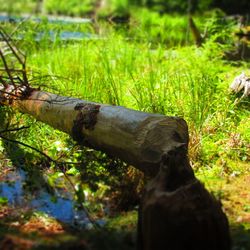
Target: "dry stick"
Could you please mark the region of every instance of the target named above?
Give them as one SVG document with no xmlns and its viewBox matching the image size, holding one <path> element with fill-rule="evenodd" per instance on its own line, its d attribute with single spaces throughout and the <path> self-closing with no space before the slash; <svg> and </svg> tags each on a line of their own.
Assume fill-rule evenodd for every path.
<svg viewBox="0 0 250 250">
<path fill-rule="evenodd" d="M 0 82 L 3 84 L 4 88 L 7 88 L 8 84 L 7 86 L 6 82 L 2 76 L 0 76 Z M 1 71 L 1 70 L 0 69 L 0 71 Z"/>
<path fill-rule="evenodd" d="M 0 93 L 6 94 L 10 96 L 15 97 L 15 100 L 21 100 L 21 96 L 8 92 L 0 89 Z M 50 104 L 54 101 L 46 100 L 42 100 L 43 102 L 50 103 Z M 31 100 L 38 101 L 41 99 L 38 99 L 35 98 Z M 62 101 L 58 101 L 57 103 L 64 102 L 63 99 Z M 1 105 L 1 100 L 0 103 Z M 0 80 L 1 82 L 1 78 Z M 0 97 L 1 99 L 1 95 Z M 7 86 L 8 88 L 8 85 Z"/>
<path fill-rule="evenodd" d="M 7 44 L 8 46 L 11 50 L 15 56 L 22 65 L 25 64 L 25 57 L 26 59 L 25 55 L 14 45 L 13 47 L 9 41 L 11 41 L 13 44 L 13 41 L 9 35 L 3 30 L 0 30 L 0 35 L 1 33 L 2 37 Z M 17 54 L 19 53 L 23 56 L 24 60 L 22 60 L 20 56 Z"/>
<path fill-rule="evenodd" d="M 11 132 L 18 131 L 24 129 L 30 128 L 30 126 L 22 126 L 22 127 L 11 129 L 2 130 L 1 129 L 0 134 L 2 133 Z M 1 134 L 0 136 L 1 138 Z"/>
<path fill-rule="evenodd" d="M 60 163 L 49 156 L 43 152 L 34 147 L 20 141 L 14 140 L 1 135 L 1 130 L 0 133 L 0 138 L 2 138 L 4 140 L 14 143 L 16 143 L 31 149 L 37 152 L 45 157 L 50 162 L 52 162 L 56 164 L 62 172 L 65 178 L 69 183 L 72 187 L 75 193 L 77 194 L 77 190 L 74 185 L 73 183 L 67 175 L 64 168 L 60 166 L 62 166 L 65 164 L 72 164 L 68 162 L 60 162 Z M 83 210 L 88 218 L 89 220 L 95 228 L 100 228 L 100 226 L 95 222 L 87 208 L 80 202 L 80 205 Z"/>
<path fill-rule="evenodd" d="M 15 46 L 13 47 L 9 41 L 9 40 L 12 41 L 11 37 L 9 37 L 7 33 L 6 34 L 4 30 L 0 30 L 0 33 L 2 37 L 7 44 L 10 49 L 19 62 L 22 66 L 23 83 L 27 85 L 28 85 L 28 81 L 26 73 L 26 58 L 24 54 Z M 19 52 L 23 57 L 23 61 L 22 59 L 18 54 Z"/>
<path fill-rule="evenodd" d="M 1 138 L 7 141 L 14 143 L 16 143 L 29 148 L 39 153 L 49 160 L 50 162 L 54 162 L 55 163 L 56 161 L 46 154 L 39 150 L 34 147 L 20 141 L 14 140 L 15 139 L 10 139 L 4 136 L 3 137 L 0 133 L 0 138 Z"/>
<path fill-rule="evenodd" d="M 15 86 L 13 78 L 11 74 L 7 63 L 1 49 L 0 50 L 0 57 L 1 57 L 4 64 L 5 70 L 7 72 L 8 76 L 10 79 L 11 83 Z"/>
<path fill-rule="evenodd" d="M 22 69 L 9 69 L 10 72 L 13 72 L 11 71 L 16 72 L 22 72 L 23 74 L 24 70 Z M 4 69 L 0 69 L 0 73 L 2 70 L 2 72 L 6 72 L 6 70 Z"/>
</svg>

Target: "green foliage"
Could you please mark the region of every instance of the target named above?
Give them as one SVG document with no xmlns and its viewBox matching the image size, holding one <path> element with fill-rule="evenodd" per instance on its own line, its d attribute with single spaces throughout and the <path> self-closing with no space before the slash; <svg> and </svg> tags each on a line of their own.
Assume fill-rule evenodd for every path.
<svg viewBox="0 0 250 250">
<path fill-rule="evenodd" d="M 0 207 L 2 205 L 6 205 L 8 203 L 8 199 L 5 197 L 0 197 Z"/>
<path fill-rule="evenodd" d="M 9 14 L 19 14 L 23 13 L 34 12 L 36 7 L 36 0 L 10 0 L 6 1 L 4 0 L 0 0 L 0 6 L 1 11 L 0 12 L 6 12 Z"/>
<path fill-rule="evenodd" d="M 235 0 L 188 0 L 170 0 L 166 1 L 162 0 L 111 0 L 105 2 L 98 11 L 100 16 L 110 16 L 115 15 L 122 16 L 132 14 L 135 6 L 142 8 L 146 8 L 151 11 L 155 11 L 162 14 L 165 13 L 187 13 L 188 11 L 193 12 L 203 13 L 214 8 L 219 8 L 229 14 L 236 14 L 243 13 L 247 14 L 247 10 L 250 8 L 250 4 L 248 0 L 241 0 L 240 2 Z M 95 11 L 95 7 L 99 5 L 98 0 L 87 0 L 83 1 L 79 0 L 46 0 L 43 4 L 42 10 L 38 10 L 39 0 L 0 0 L 0 8 L 2 12 L 6 12 L 10 14 L 15 14 L 37 12 L 45 12 L 50 14 L 54 14 L 76 16 L 82 16 L 91 14 Z"/>
<path fill-rule="evenodd" d="M 237 0 L 219 0 L 215 1 L 215 0 L 211 2 L 211 7 L 215 7 L 223 9 L 223 10 L 229 14 L 236 14 L 243 13 L 248 14 L 249 12 L 250 6 L 250 2 L 247 0 L 235 1 Z"/>
<path fill-rule="evenodd" d="M 234 22 L 224 22 L 218 14 L 214 14 L 202 24 L 201 29 L 206 30 L 206 41 L 203 47 L 198 49 L 194 47 L 178 47 L 178 39 L 172 41 L 174 48 L 166 50 L 172 44 L 163 45 L 163 34 L 160 34 L 161 39 L 154 41 L 157 36 L 155 32 L 162 27 L 170 28 L 166 33 L 171 36 L 170 30 L 176 27 L 185 27 L 185 19 L 177 16 L 160 16 L 156 13 L 151 13 L 146 10 L 142 10 L 133 21 L 140 21 L 138 32 L 133 27 L 127 31 L 115 31 L 111 29 L 107 30 L 106 39 L 88 40 L 75 44 L 64 44 L 59 41 L 52 42 L 44 40 L 43 50 L 35 46 L 30 46 L 28 61 L 34 71 L 38 71 L 45 75 L 51 75 L 47 89 L 54 92 L 58 88 L 60 94 L 80 97 L 99 102 L 120 105 L 144 111 L 162 113 L 168 115 L 184 116 L 193 132 L 198 133 L 201 137 L 196 143 L 202 142 L 199 152 L 199 157 L 192 157 L 201 161 L 199 165 L 206 164 L 212 159 L 216 162 L 212 150 L 217 152 L 221 150 L 214 145 L 214 141 L 224 137 L 227 130 L 234 131 L 232 112 L 245 114 L 245 110 L 238 111 L 233 105 L 234 101 L 227 91 L 229 82 L 226 77 L 231 70 L 235 71 L 231 65 L 223 61 L 225 52 L 233 47 L 233 40 L 230 36 Z M 50 128 L 46 128 L 47 132 L 40 136 L 44 139 L 44 146 L 52 157 L 65 155 L 64 159 L 73 155 L 72 159 L 78 159 L 79 152 L 68 151 L 68 146 L 60 140 L 61 147 L 52 143 L 49 134 L 54 136 Z M 84 164 L 91 169 L 89 173 L 96 173 L 90 177 L 97 181 L 95 176 L 99 176 L 107 181 L 111 176 L 100 165 L 93 162 Z M 219 138 L 212 137 L 211 142 L 206 137 L 202 138 L 208 127 L 210 132 L 217 126 L 226 128 L 218 134 Z M 248 149 L 244 146 L 238 152 L 229 150 L 227 156 L 245 160 Z M 241 125 L 241 136 L 245 137 L 244 125 Z M 144 34 L 144 39 L 140 37 L 139 28 Z M 86 158 L 93 158 L 86 151 Z M 33 42 L 24 40 L 23 45 Z M 129 40 L 123 37 L 127 35 L 131 36 Z M 248 140 L 243 139 L 243 145 Z M 63 78 L 53 77 L 54 76 L 63 76 Z M 226 137 L 233 135 L 229 132 Z M 39 28 L 46 27 L 46 23 Z M 222 146 L 221 151 L 225 150 Z"/>
<path fill-rule="evenodd" d="M 190 34 L 188 34 L 188 28 L 187 19 L 185 16 L 175 15 L 161 15 L 155 12 L 151 12 L 146 9 L 142 9 L 139 11 L 133 11 L 131 17 L 131 27 L 129 31 L 129 35 L 134 39 L 138 40 L 142 42 L 149 42 L 153 44 L 160 44 L 164 46 L 170 47 L 190 44 L 191 40 L 190 38 Z"/>
<path fill-rule="evenodd" d="M 45 9 L 48 13 L 64 15 L 77 16 L 83 16 L 87 14 L 89 14 L 93 11 L 94 3 L 96 3 L 92 0 L 87 0 L 83 1 L 79 0 L 69 0 L 71 1 L 63 0 L 46 0 L 45 3 Z"/>
</svg>

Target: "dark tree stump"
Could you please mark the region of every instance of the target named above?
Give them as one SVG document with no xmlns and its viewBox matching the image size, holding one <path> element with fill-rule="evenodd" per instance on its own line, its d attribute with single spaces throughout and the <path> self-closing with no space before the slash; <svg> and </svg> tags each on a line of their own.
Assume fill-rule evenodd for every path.
<svg viewBox="0 0 250 250">
<path fill-rule="evenodd" d="M 187 149 L 183 146 L 171 151 L 163 157 L 159 173 L 147 186 L 141 204 L 139 212 L 138 229 L 138 250 L 229 250 L 231 245 L 228 221 L 222 210 L 221 205 L 204 187 L 195 177 L 188 161 L 186 154 Z"/>
</svg>

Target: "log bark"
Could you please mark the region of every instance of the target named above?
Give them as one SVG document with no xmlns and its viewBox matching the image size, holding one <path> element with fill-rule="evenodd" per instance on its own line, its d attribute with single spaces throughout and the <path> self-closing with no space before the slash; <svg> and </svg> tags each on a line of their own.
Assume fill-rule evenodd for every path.
<svg viewBox="0 0 250 250">
<path fill-rule="evenodd" d="M 31 115 L 38 120 L 50 125 L 55 128 L 65 132 L 69 134 L 81 144 L 97 149 L 117 157 L 130 164 L 138 168 L 149 176 L 154 176 L 158 171 L 162 155 L 179 145 L 183 144 L 188 145 L 188 130 L 186 122 L 182 118 L 163 116 L 165 115 L 146 113 L 137 111 L 118 106 L 105 105 L 74 98 L 61 96 L 46 92 L 35 90 L 29 91 L 29 95 L 24 97 L 14 98 L 11 95 L 5 96 L 1 99 L 8 99 L 9 105 L 16 108 L 20 111 Z"/>
</svg>

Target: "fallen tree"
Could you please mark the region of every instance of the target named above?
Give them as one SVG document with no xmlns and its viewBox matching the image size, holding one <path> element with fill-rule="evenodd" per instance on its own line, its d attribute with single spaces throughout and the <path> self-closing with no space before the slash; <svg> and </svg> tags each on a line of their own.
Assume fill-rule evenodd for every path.
<svg viewBox="0 0 250 250">
<path fill-rule="evenodd" d="M 21 69 L 15 70 L 8 65 L 4 50 L 0 50 L 0 55 L 3 62 L 5 75 L 1 75 L 0 101 L 2 105 L 7 105 L 17 109 L 21 112 L 29 114 L 41 121 L 69 134 L 79 143 L 115 156 L 143 171 L 151 180 L 146 187 L 139 210 L 138 231 L 138 250 L 161 250 L 165 249 L 176 250 L 230 250 L 230 238 L 228 222 L 219 202 L 213 197 L 195 177 L 187 156 L 188 144 L 188 130 L 186 122 L 180 118 L 141 112 L 118 106 L 105 105 L 70 97 L 64 97 L 32 88 L 29 84 L 25 66 L 25 60 L 18 56 L 17 50 L 9 41 L 8 37 L 3 33 L 7 47 L 22 65 Z"/>
<path fill-rule="evenodd" d="M 183 144 L 187 145 L 188 141 L 188 136 L 187 125 L 183 119 L 174 117 L 167 117 L 162 115 L 146 113 L 128 109 L 122 107 L 99 104 L 78 99 L 56 95 L 51 93 L 30 89 L 25 86 L 13 88 L 9 85 L 2 95 L 2 100 L 20 111 L 31 115 L 39 120 L 71 135 L 79 143 L 105 152 L 120 158 L 124 161 L 137 167 L 148 175 L 155 175 L 158 171 L 162 155 L 173 149 L 177 146 Z M 26 93 L 26 98 L 17 93 Z"/>
</svg>

